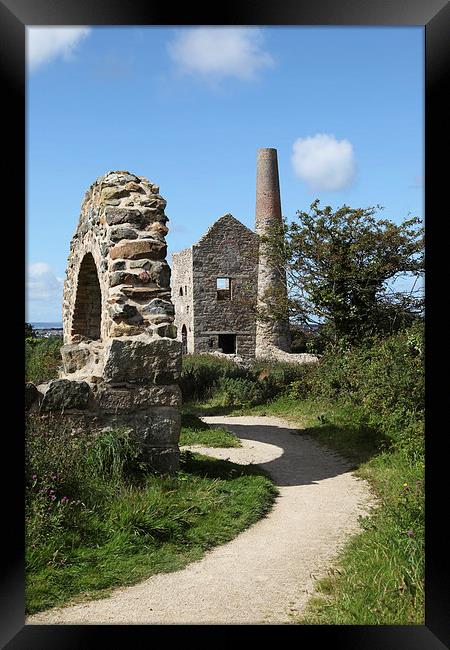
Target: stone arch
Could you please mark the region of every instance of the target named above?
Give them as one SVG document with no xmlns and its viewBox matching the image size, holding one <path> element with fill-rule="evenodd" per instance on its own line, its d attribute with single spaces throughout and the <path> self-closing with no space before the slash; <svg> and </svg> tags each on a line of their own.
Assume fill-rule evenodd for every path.
<svg viewBox="0 0 450 650">
<path fill-rule="evenodd" d="M 96 180 L 85 194 L 77 229 L 71 241 L 63 297 L 63 326 L 64 344 L 61 349 L 63 365 L 59 379 L 50 384 L 44 398 L 46 410 L 63 408 L 68 418 L 73 416 L 80 427 L 86 425 L 88 429 L 125 427 L 132 431 L 141 444 L 143 456 L 150 466 L 160 471 L 172 471 L 178 466 L 181 392 L 177 384 L 181 371 L 181 341 L 177 340 L 170 284 L 170 270 L 167 260 L 165 200 L 159 193 L 159 187 L 144 178 L 125 171 L 110 172 Z"/>
<path fill-rule="evenodd" d="M 77 286 L 72 319 L 71 324 L 71 336 L 79 335 L 84 338 L 92 340 L 101 340 L 102 299 L 99 279 L 96 264 L 92 253 L 88 252 L 83 257 L 79 268 L 77 280 Z"/>
<path fill-rule="evenodd" d="M 166 260 L 167 246 L 164 238 L 168 231 L 164 209 L 166 202 L 159 192 L 159 187 L 146 179 L 127 172 L 111 172 L 96 180 L 85 194 L 77 229 L 72 239 L 64 287 L 63 314 L 64 344 L 78 344 L 81 337 L 103 342 L 117 337 L 156 333 L 163 337 L 172 331 L 173 313 L 170 290 L 170 268 Z"/>
</svg>

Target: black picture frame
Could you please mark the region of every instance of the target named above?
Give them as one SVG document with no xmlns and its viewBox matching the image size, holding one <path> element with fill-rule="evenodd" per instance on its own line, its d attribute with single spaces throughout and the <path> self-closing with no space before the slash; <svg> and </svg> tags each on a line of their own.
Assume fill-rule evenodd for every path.
<svg viewBox="0 0 450 650">
<path fill-rule="evenodd" d="M 447 241 L 441 230 L 448 218 L 443 195 L 448 186 L 447 162 L 440 163 L 438 156 L 448 125 L 449 106 L 445 94 L 445 81 L 448 77 L 450 9 L 446 0 L 316 0 L 312 2 L 259 0 L 255 2 L 233 3 L 212 7 L 187 3 L 177 8 L 175 17 L 168 4 L 142 3 L 137 0 L 92 0 L 88 2 L 68 0 L 1 0 L 0 5 L 0 64 L 4 90 L 3 111 L 4 157 L 9 161 L 6 176 L 11 204 L 9 212 L 14 218 L 8 238 L 12 237 L 12 249 L 25 239 L 25 219 L 19 219 L 26 206 L 25 131 L 25 25 L 338 25 L 423 26 L 425 34 L 425 208 L 427 273 L 426 282 L 426 364 L 427 386 L 426 447 L 426 614 L 424 626 L 277 626 L 276 634 L 287 632 L 298 642 L 351 649 L 404 650 L 439 650 L 450 646 L 450 624 L 449 555 L 444 530 L 448 498 L 446 487 L 446 458 L 442 447 L 445 434 L 445 418 L 439 419 L 448 400 L 445 382 L 432 380 L 432 375 L 449 366 L 444 363 L 447 337 L 446 323 L 441 314 L 443 297 L 434 278 L 445 271 Z M 199 636 L 197 626 L 41 626 L 24 624 L 24 593 L 23 450 L 22 424 L 23 420 L 22 369 L 15 355 L 15 362 L 6 368 L 11 389 L 7 396 L 7 408 L 14 415 L 13 426 L 4 427 L 4 468 L 10 467 L 11 477 L 3 470 L 3 570 L 0 585 L 0 646 L 13 650 L 38 650 L 88 648 L 109 642 L 112 648 L 124 647 L 139 648 L 154 642 L 156 627 L 164 628 L 165 643 L 179 631 L 183 637 L 214 643 L 218 638 L 215 626 L 203 626 Z M 18 305 L 8 311 L 8 348 L 23 350 L 24 304 L 19 300 Z M 19 285 L 17 295 L 23 296 L 24 272 L 16 269 L 13 282 Z M 220 640 L 226 643 L 237 630 L 232 626 L 222 626 Z M 4 145 L 7 134 L 13 137 L 11 146 Z M 18 158 L 13 166 L 10 161 L 13 154 Z M 24 194 L 23 204 L 17 199 Z"/>
</svg>

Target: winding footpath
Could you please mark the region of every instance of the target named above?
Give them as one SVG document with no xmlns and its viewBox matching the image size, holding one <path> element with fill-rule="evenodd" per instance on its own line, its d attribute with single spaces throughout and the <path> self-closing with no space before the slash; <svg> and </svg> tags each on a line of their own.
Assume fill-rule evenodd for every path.
<svg viewBox="0 0 450 650">
<path fill-rule="evenodd" d="M 189 447 L 205 454 L 243 464 L 255 463 L 269 471 L 280 493 L 268 515 L 226 544 L 212 549 L 201 559 L 176 572 L 155 575 L 134 586 L 116 589 L 110 597 L 62 608 L 56 608 L 28 617 L 26 624 L 284 624 L 294 622 L 292 617 L 300 615 L 314 591 L 314 581 L 326 574 L 337 552 L 349 537 L 359 530 L 358 517 L 368 513 L 375 500 L 367 483 L 353 475 L 347 462 L 321 446 L 292 424 L 274 417 L 251 416 L 233 417 L 204 417 L 209 424 L 227 428 L 242 440 L 242 448 L 221 448 Z"/>
</svg>

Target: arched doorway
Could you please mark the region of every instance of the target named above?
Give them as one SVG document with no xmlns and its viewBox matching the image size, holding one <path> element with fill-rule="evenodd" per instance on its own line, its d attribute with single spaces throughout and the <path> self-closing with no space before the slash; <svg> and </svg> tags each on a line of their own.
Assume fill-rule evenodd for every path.
<svg viewBox="0 0 450 650">
<path fill-rule="evenodd" d="M 80 266 L 78 275 L 77 288 L 72 324 L 71 335 L 80 335 L 91 340 L 96 340 L 101 338 L 101 291 L 95 262 L 91 253 L 87 253 L 84 257 Z"/>
<path fill-rule="evenodd" d="M 185 325 L 183 325 L 181 330 L 182 340 L 182 354 L 187 354 L 187 329 Z"/>
</svg>

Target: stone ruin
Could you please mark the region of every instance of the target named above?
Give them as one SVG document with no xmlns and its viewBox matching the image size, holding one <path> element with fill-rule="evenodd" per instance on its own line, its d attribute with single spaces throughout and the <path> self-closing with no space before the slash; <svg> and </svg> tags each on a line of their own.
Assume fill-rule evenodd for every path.
<svg viewBox="0 0 450 650">
<path fill-rule="evenodd" d="M 260 320 L 256 314 L 265 311 L 271 290 L 286 291 L 285 277 L 282 271 L 271 266 L 262 238 L 272 223 L 282 223 L 277 154 L 276 149 L 258 149 L 255 233 L 228 214 L 220 218 L 194 246 L 174 255 L 173 293 L 170 287 L 171 272 L 167 261 L 165 201 L 156 185 L 144 178 L 125 171 L 110 172 L 96 180 L 85 194 L 77 229 L 71 241 L 63 297 L 63 344 L 61 351 L 63 365 L 59 378 L 36 387 L 32 383 L 26 386 L 26 408 L 44 413 L 61 412 L 78 426 L 90 431 L 126 427 L 137 438 L 149 467 L 162 472 L 176 471 L 179 461 L 179 448 L 181 391 L 177 383 L 180 377 L 182 352 L 225 353 L 246 359 L 255 358 L 303 363 L 317 361 L 317 356 L 306 354 L 291 354 L 288 315 L 277 320 Z"/>
<path fill-rule="evenodd" d="M 255 315 L 258 259 L 258 236 L 229 213 L 218 219 L 194 246 L 173 255 L 172 275 L 173 300 L 175 307 L 175 323 L 183 344 L 183 353 L 217 353 L 220 349 L 225 353 L 236 354 L 245 359 L 255 357 L 256 329 Z"/>
<path fill-rule="evenodd" d="M 177 382 L 181 373 L 181 342 L 177 340 L 170 286 L 170 268 L 167 262 L 165 200 L 159 193 L 159 187 L 144 178 L 125 171 L 108 172 L 92 184 L 85 195 L 77 229 L 71 241 L 63 297 L 63 344 L 61 351 L 63 365 L 59 379 L 37 387 L 35 398 L 26 399 L 42 412 L 58 411 L 90 430 L 124 427 L 132 431 L 139 441 L 146 461 L 151 468 L 162 472 L 173 471 L 178 468 L 181 392 Z"/>
<path fill-rule="evenodd" d="M 277 150 L 272 148 L 261 148 L 257 154 L 255 233 L 228 213 L 216 221 L 196 244 L 173 255 L 173 299 L 175 307 L 175 322 L 183 348 L 183 353 L 226 353 L 233 358 L 275 360 L 297 363 L 317 362 L 317 356 L 305 353 L 295 354 L 290 352 L 290 335 L 288 313 L 277 320 L 267 316 L 269 304 L 274 293 L 287 298 L 286 273 L 270 263 L 266 244 L 260 238 L 270 231 L 271 226 L 282 223 L 281 204 L 278 169 Z"/>
</svg>

